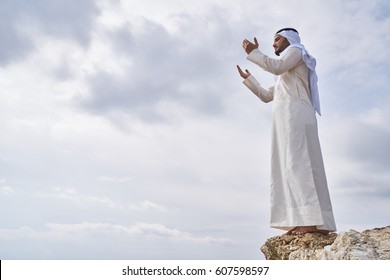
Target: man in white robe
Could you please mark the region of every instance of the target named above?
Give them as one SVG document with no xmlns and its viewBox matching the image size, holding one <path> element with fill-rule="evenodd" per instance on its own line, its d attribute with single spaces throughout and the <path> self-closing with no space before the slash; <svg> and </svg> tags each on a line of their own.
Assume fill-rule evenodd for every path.
<svg viewBox="0 0 390 280">
<path fill-rule="evenodd" d="M 273 45 L 276 55 L 283 53 L 280 59 L 271 58 L 261 52 L 256 37 L 253 43 L 245 39 L 242 46 L 248 55 L 247 59 L 256 64 L 266 71 L 278 76 L 277 84 L 269 89 L 263 88 L 247 69 L 244 73 L 237 64 L 240 75 L 245 79 L 243 83 L 257 96 L 264 102 L 273 101 L 272 120 L 271 190 L 271 227 L 286 230 L 287 234 L 300 235 L 310 232 L 328 233 L 336 230 L 319 140 L 315 112 L 320 113 L 317 83 L 317 76 L 315 70 L 315 60 L 300 42 L 299 34 L 295 29 L 287 28 L 278 31 L 275 36 Z"/>
</svg>

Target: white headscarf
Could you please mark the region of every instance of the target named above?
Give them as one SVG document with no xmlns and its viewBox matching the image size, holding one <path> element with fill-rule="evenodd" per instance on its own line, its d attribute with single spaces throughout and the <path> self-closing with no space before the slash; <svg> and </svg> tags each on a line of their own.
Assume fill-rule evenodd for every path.
<svg viewBox="0 0 390 280">
<path fill-rule="evenodd" d="M 292 30 L 283 30 L 276 34 L 281 36 L 285 38 L 289 41 L 290 45 L 289 47 L 299 47 L 302 51 L 302 58 L 305 63 L 309 69 L 309 83 L 311 95 L 311 101 L 314 108 L 317 113 L 321 115 L 319 96 L 318 87 L 317 83 L 318 79 L 315 69 L 316 65 L 316 61 L 314 57 L 310 55 L 302 44 L 298 33 Z"/>
</svg>

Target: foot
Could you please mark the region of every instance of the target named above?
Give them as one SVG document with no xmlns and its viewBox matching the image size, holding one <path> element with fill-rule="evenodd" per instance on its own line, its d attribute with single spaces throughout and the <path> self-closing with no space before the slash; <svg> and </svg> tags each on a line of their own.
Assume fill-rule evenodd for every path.
<svg viewBox="0 0 390 280">
<path fill-rule="evenodd" d="M 285 235 L 293 235 L 293 231 L 294 232 L 300 227 L 295 227 L 291 229 L 284 234 Z"/>
<path fill-rule="evenodd" d="M 315 226 L 300 226 L 295 228 L 291 231 L 291 235 L 303 235 L 307 233 L 320 233 L 325 234 L 325 235 L 329 233 L 329 231 L 325 230 L 316 229 L 318 228 Z"/>
</svg>

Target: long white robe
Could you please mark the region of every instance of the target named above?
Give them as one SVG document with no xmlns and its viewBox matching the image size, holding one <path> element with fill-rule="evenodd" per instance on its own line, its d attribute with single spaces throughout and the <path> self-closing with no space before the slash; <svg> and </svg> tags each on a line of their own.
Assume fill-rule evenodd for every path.
<svg viewBox="0 0 390 280">
<path fill-rule="evenodd" d="M 248 60 L 258 65 L 263 69 L 278 76 L 278 81 L 275 86 L 265 90 L 251 74 L 243 83 L 264 102 L 273 101 L 271 171 L 271 227 L 287 230 L 297 226 L 317 226 L 318 229 L 336 231 L 336 227 L 333 214 L 318 135 L 317 122 L 314 109 L 311 103 L 308 78 L 309 74 L 309 69 L 303 61 L 301 50 L 296 47 L 289 47 L 284 51 L 284 55 L 279 59 L 273 59 L 263 54 L 260 50 L 256 49 L 248 55 Z"/>
</svg>

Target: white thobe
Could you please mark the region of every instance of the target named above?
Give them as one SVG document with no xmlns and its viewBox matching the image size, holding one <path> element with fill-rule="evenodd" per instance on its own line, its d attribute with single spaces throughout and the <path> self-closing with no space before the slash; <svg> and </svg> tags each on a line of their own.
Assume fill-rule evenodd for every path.
<svg viewBox="0 0 390 280">
<path fill-rule="evenodd" d="M 275 86 L 265 90 L 251 74 L 243 83 L 264 102 L 273 101 L 272 120 L 271 184 L 271 227 L 287 230 L 297 226 L 317 226 L 318 229 L 336 231 L 335 223 L 327 183 L 318 135 L 317 122 L 314 109 L 311 103 L 308 77 L 309 69 L 303 61 L 301 50 L 296 47 L 289 47 L 284 51 L 284 55 L 279 59 L 270 58 L 257 49 L 253 50 L 248 56 L 248 60 L 258 65 L 263 69 L 278 76 L 278 81 Z"/>
</svg>

